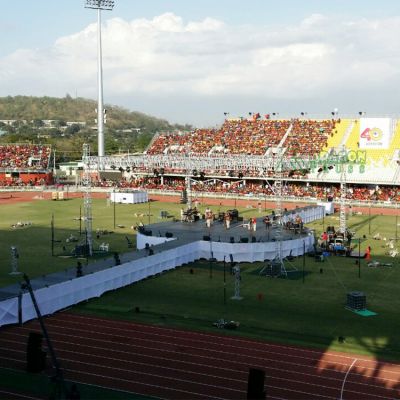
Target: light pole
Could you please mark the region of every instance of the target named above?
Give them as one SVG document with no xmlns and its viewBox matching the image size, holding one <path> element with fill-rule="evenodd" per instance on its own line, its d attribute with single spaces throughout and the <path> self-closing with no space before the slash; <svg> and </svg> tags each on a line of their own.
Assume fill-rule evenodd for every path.
<svg viewBox="0 0 400 400">
<path fill-rule="evenodd" d="M 55 238 L 54 233 L 54 213 L 52 214 L 51 225 L 51 255 L 54 256 L 54 242 Z"/>
<path fill-rule="evenodd" d="M 224 305 L 226 305 L 226 266 L 225 255 L 224 258 L 223 263 L 224 273 L 223 277 L 224 285 Z"/>
<path fill-rule="evenodd" d="M 111 11 L 114 6 L 114 0 L 86 0 L 85 8 L 97 9 L 98 29 L 97 39 L 98 73 L 98 98 L 97 117 L 98 139 L 98 156 L 103 158 L 105 154 L 104 149 L 104 128 L 105 112 L 103 102 L 103 83 L 102 60 L 102 53 L 101 30 L 101 10 L 106 10 Z"/>
<path fill-rule="evenodd" d="M 115 190 L 115 186 L 113 189 L 113 225 L 115 231 L 116 225 L 116 201 Z"/>
<path fill-rule="evenodd" d="M 267 193 L 265 189 L 264 198 L 264 212 L 266 212 L 267 208 Z"/>
<path fill-rule="evenodd" d="M 303 255 L 302 272 L 302 280 L 304 285 L 305 279 L 305 261 L 306 263 L 305 257 L 306 253 L 305 248 L 305 241 L 303 241 Z"/>
<path fill-rule="evenodd" d="M 369 224 L 368 228 L 369 230 L 369 236 L 371 233 L 371 204 L 369 201 L 369 220 L 368 218 Z M 396 216 L 397 218 L 397 215 Z"/>
<path fill-rule="evenodd" d="M 361 278 L 361 238 L 359 238 L 358 241 L 358 277 Z"/>
<path fill-rule="evenodd" d="M 81 237 L 82 231 L 82 210 L 80 205 L 79 223 L 79 234 Z"/>
</svg>

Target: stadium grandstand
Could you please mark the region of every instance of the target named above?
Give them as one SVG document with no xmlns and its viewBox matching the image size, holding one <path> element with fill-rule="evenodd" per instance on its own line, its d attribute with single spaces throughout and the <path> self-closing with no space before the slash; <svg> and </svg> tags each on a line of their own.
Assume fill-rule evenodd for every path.
<svg viewBox="0 0 400 400">
<path fill-rule="evenodd" d="M 52 171 L 50 167 L 51 146 L 34 144 L 0 144 L 0 185 L 4 187 L 17 186 L 31 186 L 48 185 L 53 183 L 53 178 Z"/>
<path fill-rule="evenodd" d="M 324 119 L 320 120 L 303 118 L 289 119 L 270 119 L 269 114 L 262 119 L 259 113 L 250 118 L 226 119 L 220 128 L 198 129 L 188 132 L 161 133 L 155 136 L 144 154 L 154 157 L 161 156 L 171 159 L 171 163 L 156 169 L 147 167 L 144 162 L 140 165 L 107 165 L 105 169 L 117 171 L 112 180 L 106 178 L 107 172 L 101 173 L 95 185 L 102 187 L 139 188 L 156 192 L 160 191 L 178 194 L 185 190 L 187 179 L 191 179 L 191 188 L 194 194 L 245 196 L 258 198 L 273 197 L 275 193 L 275 174 L 273 161 L 270 168 L 247 168 L 244 161 L 243 168 L 187 171 L 173 167 L 174 156 L 203 157 L 241 157 L 249 159 L 258 156 L 274 159 L 278 154 L 290 162 L 291 168 L 285 168 L 282 172 L 284 183 L 281 193 L 285 199 L 323 200 L 341 198 L 340 185 L 345 179 L 347 187 L 346 199 L 363 202 L 384 202 L 389 205 L 400 200 L 399 178 L 400 174 L 400 125 L 397 120 L 390 118 Z"/>
<path fill-rule="evenodd" d="M 275 173 L 272 161 L 269 168 L 250 167 L 244 162 L 240 168 L 222 169 L 186 170 L 172 166 L 174 157 L 185 156 L 196 158 L 241 157 L 245 160 L 255 156 L 273 160 L 279 155 L 290 162 L 290 168 L 285 168 L 282 172 L 283 179 L 282 196 L 287 200 L 319 201 L 329 199 L 337 200 L 341 197 L 340 186 L 344 178 L 347 185 L 346 199 L 361 202 L 385 202 L 389 206 L 400 200 L 400 123 L 394 118 L 320 119 L 297 118 L 281 119 L 255 114 L 248 118 L 227 118 L 220 127 L 209 129 L 197 129 L 186 132 L 159 133 L 153 139 L 143 155 L 152 157 L 163 156 L 172 161 L 158 168 L 149 167 L 145 162 L 140 164 L 127 162 L 116 165 L 106 163 L 105 169 L 93 175 L 93 186 L 100 188 L 112 187 L 145 189 L 155 193 L 160 191 L 178 195 L 184 192 L 189 177 L 193 195 L 226 196 L 233 197 L 244 196 L 262 199 L 275 197 Z M 51 147 L 47 145 L 25 144 L 2 144 L 0 148 L 0 187 L 53 185 L 53 175 L 50 163 Z M 348 162 L 334 162 L 344 154 Z"/>
</svg>

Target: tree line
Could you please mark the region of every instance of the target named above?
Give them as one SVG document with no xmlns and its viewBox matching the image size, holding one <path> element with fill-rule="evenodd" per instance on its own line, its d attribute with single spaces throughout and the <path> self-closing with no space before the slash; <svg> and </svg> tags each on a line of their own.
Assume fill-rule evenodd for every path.
<svg viewBox="0 0 400 400">
<path fill-rule="evenodd" d="M 82 154 L 82 147 L 84 143 L 89 143 L 93 154 L 97 152 L 96 110 L 98 102 L 82 98 L 73 98 L 68 94 L 63 98 L 19 96 L 0 97 L 0 120 L 5 121 L 0 123 L 0 143 L 27 143 L 50 144 L 56 151 L 56 162 L 60 162 L 80 159 Z M 106 154 L 142 152 L 157 132 L 170 132 L 178 130 L 185 131 L 192 129 L 189 125 L 170 124 L 168 121 L 113 105 L 105 105 L 107 120 L 105 127 L 105 150 Z"/>
</svg>

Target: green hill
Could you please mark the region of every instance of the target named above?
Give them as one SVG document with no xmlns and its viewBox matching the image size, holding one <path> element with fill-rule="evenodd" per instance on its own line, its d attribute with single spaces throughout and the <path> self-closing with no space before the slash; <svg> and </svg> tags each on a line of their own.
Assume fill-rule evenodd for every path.
<svg viewBox="0 0 400 400">
<path fill-rule="evenodd" d="M 17 96 L 0 97 L 0 120 L 28 120 L 26 121 L 41 120 L 80 121 L 85 122 L 89 125 L 94 125 L 94 121 L 96 117 L 97 102 L 93 100 L 81 98 L 73 98 L 68 95 L 64 98 L 44 97 Z M 182 129 L 184 127 L 180 125 L 172 125 L 167 120 L 160 119 L 135 111 L 131 111 L 119 106 L 106 104 L 105 107 L 107 110 L 107 125 L 110 129 L 143 128 L 148 132 L 153 133 L 160 130 Z"/>
<path fill-rule="evenodd" d="M 44 97 L 17 96 L 0 97 L 0 120 L 15 120 L 12 125 L 0 122 L 0 143 L 40 142 L 52 144 L 59 156 L 59 161 L 80 157 L 83 143 L 90 143 L 92 151 L 97 151 L 97 143 L 95 125 L 97 101 L 81 98 L 73 98 L 68 95 L 64 98 Z M 131 152 L 143 151 L 156 133 L 162 131 L 187 130 L 192 128 L 186 125 L 171 124 L 167 121 L 135 111 L 131 111 L 119 106 L 106 104 L 107 118 L 105 129 L 105 149 L 107 154 L 118 152 Z M 67 122 L 74 122 L 85 123 L 85 126 L 75 125 L 67 127 Z M 49 120 L 53 121 L 50 125 Z"/>
</svg>

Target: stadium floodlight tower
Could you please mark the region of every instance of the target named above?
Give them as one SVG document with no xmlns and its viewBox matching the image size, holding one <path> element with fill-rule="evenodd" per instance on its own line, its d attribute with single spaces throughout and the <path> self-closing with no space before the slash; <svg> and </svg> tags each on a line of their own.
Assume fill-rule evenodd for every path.
<svg viewBox="0 0 400 400">
<path fill-rule="evenodd" d="M 102 59 L 102 51 L 101 28 L 101 11 L 106 10 L 111 11 L 114 6 L 114 0 L 86 0 L 85 4 L 85 8 L 96 9 L 98 18 L 97 26 L 98 30 L 97 36 L 98 64 L 98 96 L 97 117 L 98 139 L 98 155 L 100 164 L 101 166 L 101 161 L 105 154 L 104 149 L 104 131 L 105 113 L 103 101 L 103 82 Z"/>
</svg>

